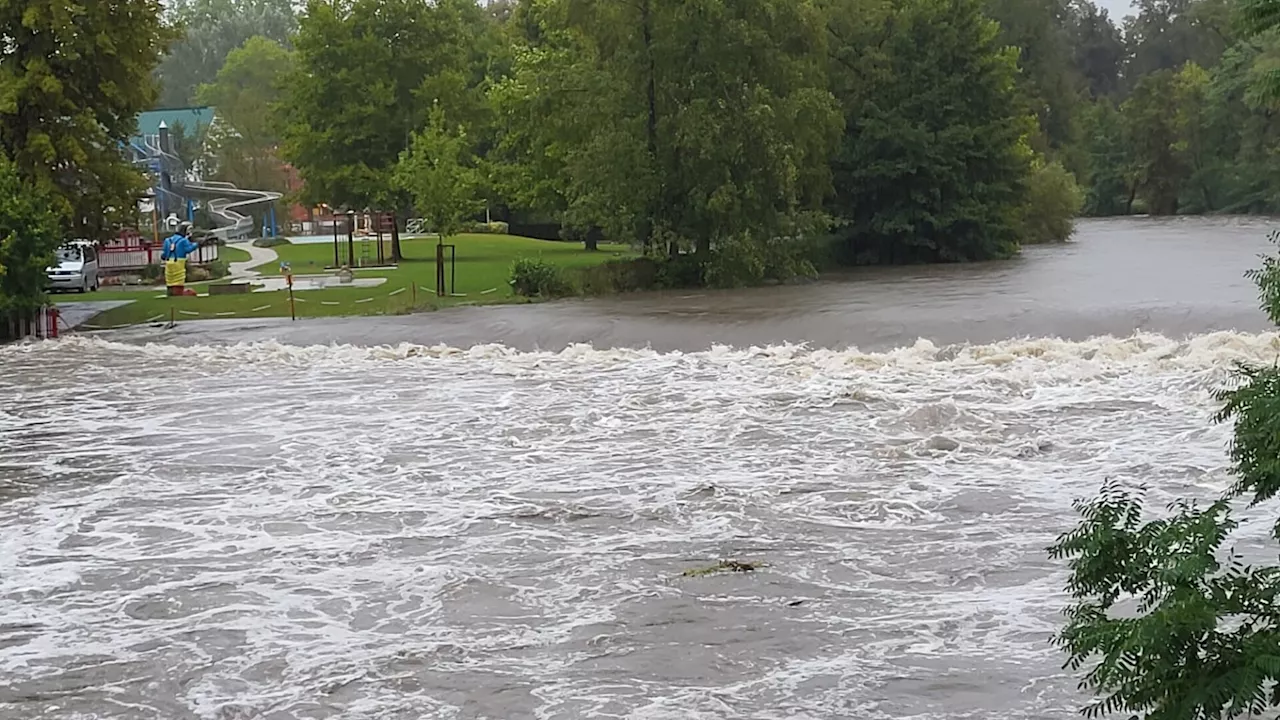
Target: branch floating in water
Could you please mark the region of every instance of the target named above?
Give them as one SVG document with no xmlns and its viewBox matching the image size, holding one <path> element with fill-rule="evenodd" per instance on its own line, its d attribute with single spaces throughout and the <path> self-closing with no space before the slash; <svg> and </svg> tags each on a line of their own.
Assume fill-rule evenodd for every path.
<svg viewBox="0 0 1280 720">
<path fill-rule="evenodd" d="M 713 565 L 707 567 L 687 569 L 680 575 L 684 577 L 700 577 L 714 574 L 734 572 L 738 573 L 753 572 L 765 566 L 765 563 L 730 560 L 722 560 Z"/>
</svg>

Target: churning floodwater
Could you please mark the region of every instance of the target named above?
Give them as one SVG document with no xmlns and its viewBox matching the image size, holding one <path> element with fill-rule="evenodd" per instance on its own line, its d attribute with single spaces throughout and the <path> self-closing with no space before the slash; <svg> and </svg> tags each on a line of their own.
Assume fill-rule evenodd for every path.
<svg viewBox="0 0 1280 720">
<path fill-rule="evenodd" d="M 0 348 L 0 718 L 402 719 L 1071 718 L 1084 701 L 1049 640 L 1062 621 L 1064 569 L 1046 558 L 1045 547 L 1074 523 L 1071 500 L 1093 494 L 1106 477 L 1146 487 L 1152 509 L 1184 496 L 1209 497 L 1225 487 L 1227 427 L 1212 425 L 1213 397 L 1236 361 L 1273 362 L 1280 354 L 1277 334 L 1206 327 L 1181 335 L 1146 332 L 1063 341 L 1048 322 L 1042 337 L 959 343 L 913 338 L 884 351 L 785 344 L 650 349 L 568 344 L 542 351 L 491 344 L 311 345 L 258 338 L 240 344 L 225 324 L 205 343 L 198 329 L 180 335 L 83 337 Z M 1160 302 L 1197 308 L 1253 304 L 1248 283 L 1225 290 L 1208 281 Z M 722 559 L 762 564 L 755 572 L 687 576 Z M 1264 518 L 1238 533 L 1242 549 L 1259 548 L 1271 524 Z M 1106 305 L 1106 293 L 1081 275 L 1067 278 L 1094 307 Z M 1262 244 L 1243 243 L 1228 262 L 1249 268 Z M 1208 237 L 1203 258 L 1228 256 Z M 1063 249 L 1087 264 L 1089 245 Z M 950 303 L 966 292 L 956 279 Z"/>
</svg>

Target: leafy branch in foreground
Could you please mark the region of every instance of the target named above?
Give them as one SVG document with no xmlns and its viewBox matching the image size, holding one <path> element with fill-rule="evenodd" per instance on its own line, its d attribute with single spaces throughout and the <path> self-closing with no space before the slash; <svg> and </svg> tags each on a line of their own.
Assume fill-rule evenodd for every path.
<svg viewBox="0 0 1280 720">
<path fill-rule="evenodd" d="M 1194 720 L 1257 715 L 1280 706 L 1280 566 L 1249 566 L 1223 544 L 1239 524 L 1232 517 L 1231 502 L 1249 495 L 1250 509 L 1280 492 L 1280 366 L 1238 366 L 1236 387 L 1216 393 L 1223 405 L 1215 420 L 1235 422 L 1230 454 L 1236 481 L 1217 501 L 1202 507 L 1189 500 L 1171 505 L 1168 518 L 1143 520 L 1141 496 L 1109 480 L 1096 499 L 1075 503 L 1082 522 L 1050 547 L 1051 558 L 1068 560 L 1071 574 L 1066 588 L 1074 600 L 1064 612 L 1068 623 L 1055 640 L 1068 654 L 1067 667 L 1075 671 L 1090 665 L 1080 684 L 1098 698 L 1083 710 L 1090 717 L 1123 713 L 1155 720 Z M 1262 267 L 1248 274 L 1259 287 L 1261 304 L 1273 323 L 1280 325 L 1280 256 L 1264 256 Z M 1272 538 L 1280 540 L 1279 521 L 1272 527 Z M 1280 233 L 1271 233 L 1270 241 L 1280 245 Z"/>
</svg>

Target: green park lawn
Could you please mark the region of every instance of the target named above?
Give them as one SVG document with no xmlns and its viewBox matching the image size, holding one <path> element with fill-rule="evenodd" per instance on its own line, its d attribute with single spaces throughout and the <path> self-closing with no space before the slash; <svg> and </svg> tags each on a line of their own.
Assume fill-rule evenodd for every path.
<svg viewBox="0 0 1280 720">
<path fill-rule="evenodd" d="M 228 263 L 246 262 L 250 260 L 251 256 L 248 251 L 237 247 L 227 246 L 223 246 L 219 248 L 218 258 Z"/>
<path fill-rule="evenodd" d="M 298 318 L 330 316 L 396 314 L 462 304 L 493 304 L 524 300 L 513 295 L 509 283 L 511 265 L 516 259 L 538 257 L 565 268 L 583 267 L 630 255 L 630 248 L 620 245 L 601 245 L 598 252 L 587 252 L 580 243 L 556 242 L 501 235 L 465 234 L 448 239 L 456 248 L 456 287 L 450 286 L 450 297 L 435 297 L 435 239 L 403 239 L 401 248 L 406 259 L 395 268 L 355 269 L 355 278 L 384 277 L 387 282 L 372 288 L 349 287 L 294 291 Z M 162 287 L 143 290 L 104 290 L 93 299 L 134 299 L 134 303 L 102 313 L 88 322 L 96 326 L 115 326 L 140 323 L 158 318 L 184 320 L 215 318 L 290 316 L 288 292 L 280 291 L 201 297 L 167 298 Z M 279 262 L 288 262 L 294 275 L 324 274 L 333 263 L 333 245 L 327 244 L 280 245 L 271 249 L 279 255 L 279 260 L 256 268 L 263 276 L 279 276 Z M 345 239 L 340 244 L 340 258 L 345 264 L 347 250 Z M 193 285 L 198 292 L 205 292 L 205 284 Z M 355 254 L 358 260 L 362 251 L 357 240 Z M 452 271 L 446 260 L 446 274 Z M 389 254 L 390 242 L 385 242 Z"/>
</svg>

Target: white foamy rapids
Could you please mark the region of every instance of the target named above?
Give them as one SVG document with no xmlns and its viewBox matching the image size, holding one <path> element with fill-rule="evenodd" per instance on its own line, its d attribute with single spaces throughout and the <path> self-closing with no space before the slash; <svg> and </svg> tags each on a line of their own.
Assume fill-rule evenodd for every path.
<svg viewBox="0 0 1280 720">
<path fill-rule="evenodd" d="M 229 718 L 1069 718 L 1082 701 L 1048 640 L 1059 623 L 1064 572 L 1045 558 L 1045 547 L 1074 521 L 1070 501 L 1093 493 L 1106 476 L 1149 485 L 1153 508 L 1180 496 L 1210 497 L 1224 487 L 1228 428 L 1212 425 L 1213 395 L 1236 362 L 1275 362 L 1278 336 L 1219 333 L 1180 341 L 1145 335 L 1078 342 L 1030 338 L 986 346 L 938 348 L 926 342 L 884 354 L 778 347 L 670 353 L 573 347 L 557 353 L 521 353 L 499 347 L 295 347 L 273 344 L 184 348 L 73 339 L 0 349 L 0 717 Z M 722 557 L 768 564 L 756 573 L 681 577 Z M 1267 530 L 1265 522 L 1246 525 L 1241 542 L 1255 545 Z"/>
</svg>

